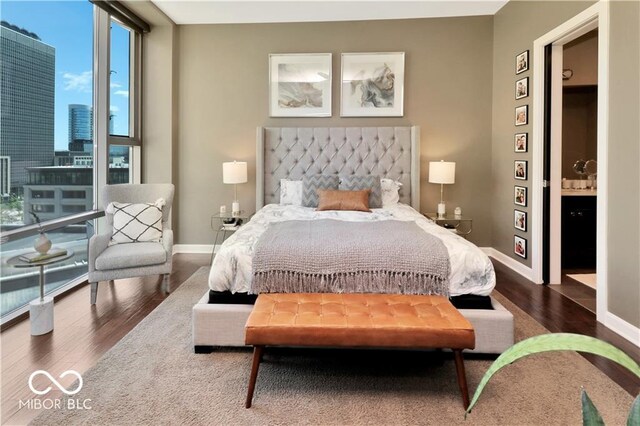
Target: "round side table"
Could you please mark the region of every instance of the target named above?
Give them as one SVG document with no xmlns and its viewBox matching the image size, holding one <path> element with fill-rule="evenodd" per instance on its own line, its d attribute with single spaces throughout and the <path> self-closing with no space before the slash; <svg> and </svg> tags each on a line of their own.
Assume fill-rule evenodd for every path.
<svg viewBox="0 0 640 426">
<path fill-rule="evenodd" d="M 21 255 L 15 256 L 7 260 L 8 265 L 18 268 L 22 268 L 39 267 L 39 279 L 40 297 L 30 302 L 29 307 L 31 331 L 31 335 L 37 336 L 52 332 L 54 325 L 54 319 L 53 298 L 44 295 L 45 279 L 44 267 L 67 260 L 74 256 L 73 250 L 68 249 L 66 254 L 52 258 L 37 262 L 27 262 L 21 259 Z"/>
</svg>

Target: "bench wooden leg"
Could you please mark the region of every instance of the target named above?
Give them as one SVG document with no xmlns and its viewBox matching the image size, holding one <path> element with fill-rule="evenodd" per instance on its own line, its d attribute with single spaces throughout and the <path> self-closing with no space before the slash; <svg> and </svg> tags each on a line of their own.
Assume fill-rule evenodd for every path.
<svg viewBox="0 0 640 426">
<path fill-rule="evenodd" d="M 264 350 L 264 346 L 254 346 L 253 360 L 247 396 L 246 403 L 246 409 L 251 407 L 259 366 L 262 359 L 263 352 Z"/>
<path fill-rule="evenodd" d="M 455 360 L 457 375 L 458 384 L 462 395 L 463 403 L 465 410 L 469 407 L 469 396 L 463 359 L 462 350 L 457 349 L 453 349 Z"/>
</svg>

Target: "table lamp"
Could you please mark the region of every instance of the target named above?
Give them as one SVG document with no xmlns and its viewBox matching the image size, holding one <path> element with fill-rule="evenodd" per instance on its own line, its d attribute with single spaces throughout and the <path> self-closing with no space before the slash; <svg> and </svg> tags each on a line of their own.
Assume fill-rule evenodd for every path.
<svg viewBox="0 0 640 426">
<path fill-rule="evenodd" d="M 223 184 L 234 184 L 234 200 L 232 204 L 232 216 L 240 216 L 240 206 L 237 195 L 237 184 L 246 183 L 247 181 L 247 162 L 242 162 L 235 161 L 231 162 L 223 162 Z"/>
<path fill-rule="evenodd" d="M 437 212 L 438 218 L 444 218 L 446 212 L 446 208 L 443 199 L 443 188 L 444 184 L 451 184 L 455 183 L 455 162 L 450 162 L 441 161 L 437 162 L 429 162 L 429 182 L 439 184 L 441 185 L 441 197 L 440 202 L 437 207 Z"/>
</svg>

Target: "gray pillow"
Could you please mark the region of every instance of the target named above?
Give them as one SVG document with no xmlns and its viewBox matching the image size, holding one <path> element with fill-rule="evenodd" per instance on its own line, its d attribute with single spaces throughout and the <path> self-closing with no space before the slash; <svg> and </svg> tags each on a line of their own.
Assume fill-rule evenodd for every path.
<svg viewBox="0 0 640 426">
<path fill-rule="evenodd" d="M 302 180 L 303 182 L 302 205 L 306 207 L 317 207 L 319 200 L 318 195 L 316 191 L 319 189 L 339 190 L 339 177 L 336 175 L 323 175 L 319 174 L 315 175 L 304 176 Z"/>
<path fill-rule="evenodd" d="M 369 189 L 371 191 L 369 197 L 369 208 L 382 208 L 382 193 L 380 179 L 378 176 L 370 175 L 359 176 L 355 175 L 350 175 L 348 176 L 342 176 L 340 179 L 339 190 L 348 190 L 352 191 Z"/>
</svg>

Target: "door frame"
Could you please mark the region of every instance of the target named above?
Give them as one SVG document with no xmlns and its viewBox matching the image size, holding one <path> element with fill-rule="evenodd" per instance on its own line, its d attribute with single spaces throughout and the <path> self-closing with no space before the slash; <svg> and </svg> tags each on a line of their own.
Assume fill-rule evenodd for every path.
<svg viewBox="0 0 640 426">
<path fill-rule="evenodd" d="M 543 283 L 544 252 L 543 248 L 544 234 L 543 220 L 544 210 L 543 195 L 545 100 L 545 46 L 552 44 L 552 59 L 556 59 L 564 44 L 598 27 L 598 76 L 597 137 L 598 149 L 597 244 L 597 275 L 598 289 L 596 297 L 597 310 L 597 321 L 604 322 L 607 311 L 607 258 L 608 254 L 607 239 L 608 214 L 607 210 L 608 188 L 608 155 L 609 71 L 609 2 L 602 0 L 534 41 L 533 52 L 533 91 L 532 166 L 532 219 L 531 223 L 532 255 L 532 280 L 539 284 Z M 551 208 L 560 213 L 561 182 L 557 172 L 551 176 Z M 557 135 L 559 129 L 553 124 L 559 122 L 561 135 L 561 104 L 559 109 L 552 106 L 551 113 L 560 113 L 560 118 L 552 116 L 552 135 Z M 551 235 L 559 235 L 559 216 L 551 225 Z M 558 238 L 552 238 L 549 251 L 559 250 Z M 561 149 L 561 145 L 553 148 L 551 155 L 557 154 Z M 554 87 L 552 81 L 552 92 L 563 88 Z"/>
</svg>

